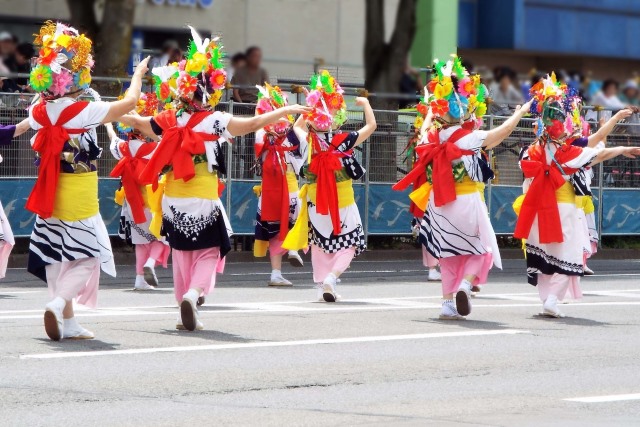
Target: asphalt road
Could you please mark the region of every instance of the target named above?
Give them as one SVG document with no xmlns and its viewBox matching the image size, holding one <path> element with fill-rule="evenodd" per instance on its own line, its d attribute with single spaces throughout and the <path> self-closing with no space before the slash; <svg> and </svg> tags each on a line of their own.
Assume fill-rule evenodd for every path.
<svg viewBox="0 0 640 427">
<path fill-rule="evenodd" d="M 176 313 L 168 271 L 159 271 L 162 289 L 152 292 L 132 292 L 133 268 L 121 267 L 118 279 L 103 278 L 98 311 L 78 311 L 79 322 L 96 333 L 96 340 L 52 342 L 47 339 L 42 324 L 42 311 L 48 297 L 45 288 L 21 270 L 11 270 L 0 286 L 0 426 L 136 426 L 311 425 L 530 426 L 640 426 L 640 284 L 640 264 L 636 261 L 592 261 L 597 275 L 583 280 L 584 300 L 564 305 L 565 319 L 544 319 L 536 316 L 540 308 L 535 289 L 525 283 L 522 261 L 507 261 L 505 271 L 492 274 L 491 283 L 474 301 L 474 309 L 467 322 L 439 322 L 440 285 L 427 282 L 419 261 L 355 262 L 338 289 L 344 301 L 332 305 L 315 302 L 309 267 L 294 271 L 285 267 L 285 275 L 297 285 L 288 289 L 267 288 L 268 266 L 263 263 L 230 263 L 201 312 L 206 331 L 182 332 L 174 330 Z"/>
</svg>

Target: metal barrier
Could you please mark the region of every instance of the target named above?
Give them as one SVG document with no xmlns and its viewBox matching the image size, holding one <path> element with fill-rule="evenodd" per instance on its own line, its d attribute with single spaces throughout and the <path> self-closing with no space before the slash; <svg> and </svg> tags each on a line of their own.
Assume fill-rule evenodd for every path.
<svg viewBox="0 0 640 427">
<path fill-rule="evenodd" d="M 413 125 L 415 113 L 410 111 L 375 111 L 378 129 L 367 143 L 357 149 L 356 156 L 367 171 L 363 182 L 356 184 L 356 197 L 362 213 L 366 235 L 395 235 L 410 234 L 410 216 L 406 211 L 408 204 L 407 193 L 392 192 L 389 186 L 405 175 L 412 167 L 411 160 L 407 159 L 405 148 L 414 134 Z M 487 186 L 487 205 L 494 221 L 508 221 L 504 224 L 495 224 L 497 233 L 510 234 L 512 218 L 505 213 L 508 198 L 518 193 L 523 178 L 518 166 L 518 156 L 521 149 L 533 140 L 532 119 L 521 119 L 516 130 L 499 146 L 491 152 L 491 161 L 496 174 L 495 180 Z M 225 145 L 228 173 L 226 177 L 227 189 L 223 199 L 238 235 L 251 235 L 253 218 L 255 211 L 251 187 L 260 179 L 255 172 L 254 134 L 235 138 L 233 145 Z M 632 159 L 620 158 L 597 167 L 593 184 L 596 201 L 605 200 L 605 203 L 597 203 L 599 230 L 612 234 L 636 234 L 635 230 L 620 228 L 603 221 L 607 197 L 604 193 L 606 188 L 640 189 L 640 164 Z M 7 147 L 0 147 L 4 162 L 0 166 L 0 178 L 33 178 L 37 174 L 29 141 L 32 130 Z M 14 124 L 27 117 L 26 107 L 30 104 L 31 95 L 0 93 L 0 124 Z M 640 124 L 635 117 L 627 123 L 618 125 L 607 140 L 608 145 L 640 146 Z M 107 133 L 101 125 L 97 130 L 99 142 L 105 150 L 98 167 L 99 176 L 106 178 L 116 162 L 109 153 Z M 218 104 L 217 109 L 239 116 L 253 116 L 255 105 L 229 101 Z M 364 124 L 362 111 L 348 111 L 348 120 L 343 130 L 356 130 Z M 492 129 L 501 124 L 506 117 L 485 116 L 484 129 Z M 611 193 L 609 200 L 621 200 L 622 195 L 628 198 L 636 192 Z M 626 212 L 635 216 L 634 204 Z M 105 194 L 116 184 L 105 185 Z M 297 102 L 303 103 L 303 95 L 298 94 Z M 610 208 L 606 218 L 615 216 Z"/>
</svg>

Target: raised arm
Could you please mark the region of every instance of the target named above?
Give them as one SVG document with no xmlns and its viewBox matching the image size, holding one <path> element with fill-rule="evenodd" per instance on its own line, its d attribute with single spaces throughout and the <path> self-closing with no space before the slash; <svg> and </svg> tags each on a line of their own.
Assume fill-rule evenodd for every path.
<svg viewBox="0 0 640 427">
<path fill-rule="evenodd" d="M 296 104 L 277 109 L 273 111 L 249 118 L 245 117 L 232 117 L 227 126 L 227 129 L 230 134 L 234 136 L 241 136 L 258 130 L 266 126 L 279 120 L 279 119 L 288 115 L 302 114 L 311 112 L 311 107 L 304 107 Z"/>
<path fill-rule="evenodd" d="M 600 127 L 598 131 L 591 135 L 588 139 L 588 147 L 595 147 L 600 141 L 604 141 L 611 132 L 617 123 L 629 117 L 633 114 L 633 110 L 627 108 L 619 111 L 608 120 L 605 124 Z"/>
<path fill-rule="evenodd" d="M 142 60 L 137 66 L 126 94 L 123 99 L 109 103 L 109 111 L 103 121 L 102 123 L 118 121 L 120 117 L 126 114 L 135 108 L 141 93 L 142 79 L 148 70 L 147 64 L 148 64 L 150 58 L 149 56 Z"/>
<path fill-rule="evenodd" d="M 106 129 L 109 140 L 112 141 L 118 137 L 111 122 L 106 122 L 108 123 L 104 123 L 104 125 Z"/>
<path fill-rule="evenodd" d="M 640 156 L 640 147 L 612 147 L 610 148 L 604 148 L 596 157 L 590 164 L 590 166 L 593 166 L 608 160 L 612 159 L 621 155 L 630 158 L 634 159 L 638 156 Z"/>
<path fill-rule="evenodd" d="M 363 97 L 357 97 L 354 103 L 358 106 L 362 106 L 364 110 L 365 124 L 358 132 L 358 138 L 355 144 L 355 146 L 362 144 L 365 140 L 369 138 L 376 129 L 377 125 L 374 113 L 372 108 L 367 98 Z"/>
<path fill-rule="evenodd" d="M 522 117 L 529 112 L 533 99 L 520 106 L 517 106 L 513 115 L 506 120 L 498 127 L 489 131 L 483 145 L 487 149 L 491 149 L 498 145 L 513 132 Z"/>
<path fill-rule="evenodd" d="M 124 124 L 131 127 L 136 129 L 140 132 L 145 136 L 156 141 L 159 140 L 159 136 L 155 134 L 152 128 L 151 123 L 151 117 L 143 117 L 136 114 L 127 114 L 120 117 L 119 121 Z"/>
</svg>

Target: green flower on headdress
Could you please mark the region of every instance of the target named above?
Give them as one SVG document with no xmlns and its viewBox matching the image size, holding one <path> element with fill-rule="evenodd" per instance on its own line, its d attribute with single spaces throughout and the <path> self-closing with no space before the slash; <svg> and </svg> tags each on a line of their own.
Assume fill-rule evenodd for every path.
<svg viewBox="0 0 640 427">
<path fill-rule="evenodd" d="M 45 65 L 39 65 L 33 69 L 30 74 L 30 84 L 36 92 L 41 92 L 46 91 L 53 83 L 52 71 L 50 67 Z"/>
</svg>

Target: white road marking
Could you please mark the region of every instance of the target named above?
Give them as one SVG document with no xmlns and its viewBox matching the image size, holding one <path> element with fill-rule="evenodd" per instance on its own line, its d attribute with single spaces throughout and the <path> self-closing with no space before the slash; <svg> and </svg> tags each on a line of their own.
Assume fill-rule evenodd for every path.
<svg viewBox="0 0 640 427">
<path fill-rule="evenodd" d="M 198 346 L 165 347 L 96 351 L 72 352 L 48 353 L 21 355 L 19 359 L 55 359 L 121 355 L 178 352 L 208 351 L 236 349 L 283 347 L 334 344 L 362 343 L 375 342 L 430 339 L 437 338 L 462 337 L 477 336 L 527 334 L 531 331 L 506 329 L 503 330 L 481 331 L 449 332 L 405 335 L 372 336 L 306 340 L 263 342 L 224 344 L 218 344 Z"/>
<path fill-rule="evenodd" d="M 640 392 L 635 394 L 628 394 L 612 395 L 598 396 L 586 397 L 572 398 L 562 399 L 568 401 L 586 403 L 595 403 L 614 402 L 621 401 L 640 400 Z"/>
</svg>

